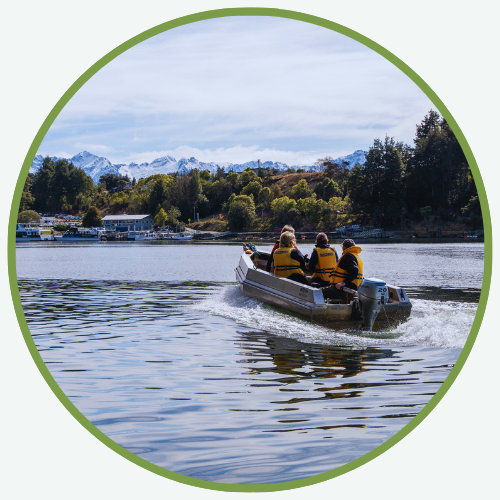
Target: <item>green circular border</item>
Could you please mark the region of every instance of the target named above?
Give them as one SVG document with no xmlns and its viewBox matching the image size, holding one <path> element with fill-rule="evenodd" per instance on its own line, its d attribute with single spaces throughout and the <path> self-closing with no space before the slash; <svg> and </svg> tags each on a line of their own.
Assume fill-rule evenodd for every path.
<svg viewBox="0 0 500 500">
<path fill-rule="evenodd" d="M 410 68 L 392 53 L 366 37 L 342 25 L 314 16 L 293 11 L 270 8 L 228 8 L 203 12 L 182 17 L 156 26 L 132 38 L 108 53 L 82 74 L 64 94 L 48 115 L 35 137 L 25 158 L 14 193 L 9 221 L 8 240 L 8 269 L 14 308 L 27 346 L 40 372 L 56 396 L 77 421 L 109 448 L 130 461 L 156 474 L 182 483 L 207 489 L 231 492 L 267 492 L 287 490 L 315 484 L 344 474 L 372 460 L 396 444 L 422 422 L 444 396 L 460 372 L 475 342 L 484 314 L 491 282 L 492 260 L 492 233 L 491 220 L 486 193 L 475 158 L 460 128 L 444 104 L 429 86 Z M 60 112 L 77 91 L 99 70 L 125 51 L 143 41 L 173 28 L 204 20 L 233 16 L 257 16 L 278 17 L 306 22 L 338 32 L 359 42 L 386 58 L 410 78 L 428 97 L 447 121 L 455 134 L 464 152 L 471 169 L 477 188 L 482 212 L 485 238 L 484 272 L 481 293 L 476 315 L 466 343 L 454 367 L 440 388 L 423 409 L 407 425 L 381 445 L 365 455 L 336 469 L 307 478 L 279 483 L 267 484 L 237 485 L 200 480 L 164 469 L 137 456 L 119 445 L 99 430 L 74 406 L 55 381 L 42 359 L 31 336 L 23 311 L 17 282 L 15 248 L 15 233 L 18 210 L 25 181 L 34 157 L 51 125 Z"/>
</svg>

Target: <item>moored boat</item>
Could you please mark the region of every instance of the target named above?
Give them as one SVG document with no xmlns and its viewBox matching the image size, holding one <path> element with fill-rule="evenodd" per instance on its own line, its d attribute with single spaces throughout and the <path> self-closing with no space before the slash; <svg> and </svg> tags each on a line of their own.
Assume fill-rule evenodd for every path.
<svg viewBox="0 0 500 500">
<path fill-rule="evenodd" d="M 62 236 L 57 238 L 58 241 L 72 242 L 91 241 L 100 241 L 101 235 L 104 231 L 100 228 L 80 228 L 72 227 L 65 232 L 64 232 Z"/>
<path fill-rule="evenodd" d="M 278 277 L 266 271 L 267 261 L 270 255 L 268 252 L 258 251 L 244 247 L 245 250 L 235 271 L 238 282 L 242 284 L 244 296 L 249 297 L 307 317 L 315 321 L 325 322 L 353 323 L 361 326 L 365 329 L 371 330 L 376 322 L 389 326 L 395 325 L 409 317 L 411 310 L 411 303 L 403 288 L 388 284 L 379 278 L 364 278 L 357 291 L 346 289 L 350 298 L 346 304 L 341 300 L 324 300 L 322 290 L 287 279 Z"/>
<path fill-rule="evenodd" d="M 52 231 L 49 229 L 41 229 L 38 227 L 34 227 L 29 224 L 18 223 L 16 229 L 16 242 L 33 241 L 54 241 L 54 237 Z"/>
<path fill-rule="evenodd" d="M 130 231 L 127 236 L 128 241 L 129 240 L 140 241 L 148 241 L 157 240 L 158 236 L 156 232 L 150 231 Z"/>
<path fill-rule="evenodd" d="M 193 239 L 193 235 L 187 232 L 181 232 L 177 233 L 173 232 L 161 232 L 160 234 L 160 238 L 166 240 L 186 241 L 191 240 Z"/>
</svg>

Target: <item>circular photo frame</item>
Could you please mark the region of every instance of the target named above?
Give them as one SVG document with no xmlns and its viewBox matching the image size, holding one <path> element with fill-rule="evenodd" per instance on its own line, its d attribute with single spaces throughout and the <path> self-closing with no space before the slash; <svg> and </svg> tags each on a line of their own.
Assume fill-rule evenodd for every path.
<svg viewBox="0 0 500 500">
<path fill-rule="evenodd" d="M 474 344 L 484 313 L 490 286 L 492 262 L 492 243 L 491 222 L 485 189 L 474 157 L 465 137 L 451 114 L 443 103 L 428 85 L 410 68 L 393 54 L 371 40 L 356 32 L 333 22 L 313 16 L 286 10 L 262 8 L 236 8 L 209 11 L 187 16 L 159 25 L 132 38 L 107 54 L 84 73 L 68 90 L 57 103 L 47 117 L 37 134 L 25 158 L 14 194 L 9 223 L 9 239 L 8 244 L 10 285 L 14 304 L 19 323 L 28 348 L 40 372 L 56 396 L 77 421 L 109 448 L 133 463 L 156 474 L 185 484 L 214 490 L 240 492 L 266 492 L 292 489 L 314 484 L 342 475 L 374 459 L 396 444 L 422 422 L 444 396 L 455 380 L 463 366 Z M 425 134 L 425 125 L 431 123 L 429 116 L 452 136 L 457 142 L 470 170 L 480 206 L 484 238 L 484 263 L 482 285 L 475 290 L 477 303 L 474 313 L 467 312 L 471 320 L 470 332 L 457 357 L 451 366 L 446 367 L 442 382 L 425 403 L 418 401 L 418 411 L 410 415 L 411 411 L 403 417 L 407 418 L 397 431 L 392 428 L 382 441 L 375 439 L 369 451 L 346 453 L 329 467 L 324 465 L 331 457 L 327 456 L 322 466 L 324 471 L 317 472 L 317 468 L 311 466 L 311 475 L 304 472 L 307 468 L 308 446 L 312 446 L 315 454 L 319 449 L 311 445 L 308 439 L 300 442 L 300 436 L 310 431 L 308 422 L 317 419 L 313 429 L 330 430 L 337 427 L 326 422 L 322 424 L 317 422 L 325 420 L 326 413 L 312 416 L 301 409 L 299 417 L 291 417 L 289 412 L 283 411 L 284 416 L 278 422 L 294 425 L 282 429 L 270 428 L 268 422 L 253 418 L 251 428 L 267 437 L 274 432 L 273 436 L 282 436 L 272 444 L 286 442 L 286 454 L 293 456 L 293 446 L 296 446 L 296 453 L 302 453 L 302 457 L 287 460 L 297 463 L 305 460 L 306 464 L 298 473 L 293 467 L 279 467 L 278 455 L 270 461 L 265 457 L 260 460 L 258 456 L 249 452 L 249 442 L 253 439 L 251 434 L 245 434 L 240 451 L 242 455 L 247 454 L 252 457 L 250 467 L 256 471 L 252 474 L 231 475 L 228 471 L 240 460 L 234 453 L 227 455 L 227 461 L 224 466 L 220 466 L 220 473 L 214 473 L 214 479 L 207 479 L 210 475 L 204 473 L 201 466 L 185 464 L 176 471 L 158 464 L 163 462 L 158 457 L 158 450 L 154 450 L 152 455 L 148 455 L 152 450 L 146 445 L 142 448 L 137 445 L 120 445 L 117 437 L 121 432 L 119 425 L 113 428 L 113 432 L 104 432 L 109 422 L 97 417 L 98 411 L 90 418 L 91 408 L 86 416 L 75 399 L 70 398 L 56 380 L 54 373 L 47 367 L 46 360 L 41 354 L 42 350 L 33 337 L 34 329 L 30 330 L 30 318 L 36 322 L 37 318 L 27 311 L 28 296 L 27 291 L 31 285 L 23 287 L 22 279 L 18 275 L 19 265 L 16 265 L 16 229 L 18 222 L 19 208 L 22 201 L 27 178 L 36 156 L 53 125 L 68 104 L 91 79 L 109 64 L 131 49 L 146 41 L 174 29 L 191 25 L 195 28 L 187 36 L 192 36 L 198 26 L 203 22 L 228 19 L 243 20 L 273 20 L 303 23 L 307 26 L 321 28 L 337 34 L 349 41 L 357 42 L 390 63 L 409 79 L 428 99 L 437 110 L 436 116 L 428 115 L 417 130 L 417 134 Z M 274 337 L 272 333 L 265 335 L 266 326 L 257 332 L 248 330 L 249 326 L 259 329 L 260 324 L 253 324 L 257 317 L 250 315 L 247 319 L 247 324 L 239 327 L 237 346 L 241 349 L 252 351 L 253 359 L 247 360 L 246 372 L 260 375 L 266 372 L 267 368 L 259 368 L 259 351 L 255 346 L 260 343 L 265 344 L 272 353 L 274 366 L 279 377 L 275 378 L 278 384 L 283 384 L 283 377 L 294 377 L 301 372 L 310 371 L 306 383 L 312 385 L 307 390 L 314 391 L 328 401 L 335 401 L 338 395 L 345 400 L 358 397 L 357 391 L 379 384 L 374 380 L 364 380 L 354 383 L 344 381 L 334 388 L 324 385 L 327 378 L 324 374 L 325 370 L 337 370 L 346 379 L 370 371 L 370 361 L 366 362 L 365 357 L 376 364 L 387 355 L 381 352 L 381 346 L 400 347 L 404 344 L 379 344 L 372 349 L 373 343 L 365 343 L 362 336 L 358 337 L 358 343 L 353 349 L 350 341 L 335 346 L 340 352 L 330 350 L 320 354 L 321 362 L 318 363 L 317 352 L 324 343 L 324 338 L 317 339 L 317 330 L 310 334 L 316 336 L 313 343 L 311 337 L 289 336 L 289 324 L 281 330 L 273 323 L 272 328 L 278 328 L 278 332 Z M 225 301 L 219 313 L 223 323 L 211 325 L 210 331 L 225 327 L 224 321 L 237 321 L 244 308 L 241 303 L 236 304 L 237 312 L 232 316 L 223 316 L 234 304 L 228 301 L 236 294 L 233 289 L 224 296 L 219 295 L 210 304 L 205 303 L 200 311 L 206 313 L 208 307 L 215 307 L 222 297 Z M 152 295 L 146 296 L 143 300 L 148 301 L 164 287 L 169 289 L 172 297 L 182 295 L 188 297 L 188 291 L 197 288 L 191 283 L 195 279 L 187 272 L 185 288 L 176 286 L 183 280 L 176 278 L 175 288 L 161 280 L 161 286 L 156 285 L 150 291 Z M 125 280 L 119 284 L 122 301 L 133 300 L 134 295 L 143 285 L 142 281 L 138 284 Z M 379 142 L 379 154 L 386 154 L 389 148 L 397 149 L 399 156 L 406 154 L 403 144 L 399 147 L 389 136 Z M 104 295 L 93 296 L 92 284 L 80 282 L 79 289 L 73 293 L 83 296 L 88 293 L 89 301 L 102 300 Z M 351 416 L 345 418 L 352 419 L 352 426 L 346 425 L 342 426 L 344 433 L 362 427 L 366 430 L 366 425 L 362 420 L 372 418 L 362 413 L 358 420 Z M 193 413 L 197 412 L 197 404 L 192 404 L 188 410 L 184 404 L 178 404 L 179 412 L 185 411 L 181 419 L 185 419 L 187 432 L 192 432 L 187 423 Z M 213 458 L 209 447 L 200 448 L 190 456 L 196 456 L 200 463 L 205 463 Z M 41 292 L 45 286 L 48 290 L 52 285 L 54 291 L 50 301 L 62 293 L 58 283 L 44 281 L 36 292 Z M 162 363 L 170 363 L 171 360 L 158 359 L 149 351 L 143 360 L 151 365 L 163 367 Z M 202 328 L 194 319 L 192 324 L 186 326 L 183 335 L 197 335 L 196 329 Z M 161 318 L 161 314 L 157 316 L 155 309 L 146 307 L 142 313 L 138 309 L 137 314 L 145 314 L 153 320 Z M 432 208 L 426 205 L 421 207 L 421 214 L 426 225 L 426 234 L 428 231 L 427 224 Z M 287 395 L 288 410 L 292 409 L 290 403 L 301 405 L 300 392 L 292 396 Z M 223 436 L 221 429 L 217 428 L 214 423 L 210 430 L 214 433 L 214 440 L 230 439 Z M 99 314 L 106 314 L 106 307 L 111 315 L 117 302 L 110 302 L 99 309 Z M 290 359 L 299 355 L 312 361 L 302 362 L 297 361 L 297 367 L 291 369 Z M 358 233 L 358 226 L 352 223 L 349 227 L 351 231 L 344 240 L 352 240 Z M 207 386 L 206 392 L 198 387 L 195 393 L 198 395 L 218 393 L 216 388 Z M 260 384 L 247 381 L 235 389 L 235 393 L 242 393 L 245 386 L 256 387 Z M 211 416 L 205 418 L 221 419 L 215 404 L 210 406 Z M 321 448 L 328 446 L 323 443 L 334 441 L 330 435 L 321 435 Z M 116 291 L 112 279 L 108 278 L 104 287 L 108 291 Z M 410 368 L 401 381 L 401 385 L 411 383 Z M 350 405 L 350 410 L 359 411 L 361 405 L 363 413 L 368 405 L 356 404 Z M 154 430 L 155 420 L 146 419 L 142 423 Z M 251 412 L 260 410 L 251 407 L 251 401 L 247 402 L 244 411 Z M 181 401 L 180 392 L 177 388 L 171 401 Z M 381 418 L 397 418 L 401 416 L 389 412 Z M 295 444 L 290 445 L 287 436 L 299 437 Z M 229 406 L 224 411 L 235 413 L 240 409 Z M 215 287 L 218 279 L 210 277 L 210 287 Z M 233 125 L 243 134 L 241 122 Z M 223 387 L 225 396 L 231 393 L 227 385 Z M 182 369 L 187 373 L 191 365 L 187 362 Z M 145 458 L 153 455 L 157 457 L 156 463 Z M 275 125 L 271 120 L 266 132 L 267 134 Z M 219 123 L 211 123 L 211 130 L 217 129 Z M 422 290 L 418 290 L 418 294 L 424 294 L 424 300 L 430 299 Z M 271 386 L 274 382 L 267 378 L 265 385 Z M 204 344 L 208 354 L 211 348 L 209 343 Z M 301 247 L 301 239 L 297 236 L 296 243 Z M 194 206 L 193 221 L 198 216 Z M 181 429 L 180 421 L 176 421 L 175 427 Z M 281 386 L 280 390 L 286 393 L 289 389 Z M 273 146 L 270 142 L 266 150 L 271 151 Z M 204 419 L 203 413 L 199 413 L 197 419 Z M 36 335 L 47 333 L 42 328 Z M 195 262 L 188 265 L 194 267 L 199 272 Z M 171 446 L 176 439 L 172 438 L 168 441 Z M 163 302 L 162 307 L 171 307 L 167 303 Z M 247 251 L 251 253 L 255 251 L 248 246 Z M 154 331 L 147 331 L 148 335 L 155 335 Z M 264 406 L 263 413 L 268 412 L 269 408 Z M 120 416 L 112 424 L 119 424 Z M 347 440 L 344 444 L 348 447 L 352 444 Z M 300 477 L 296 479 L 289 479 L 296 474 Z M 204 374 L 203 380 L 212 380 Z M 145 387 L 150 391 L 158 388 L 152 387 Z M 245 417 L 239 420 L 245 426 Z M 267 405 L 277 402 L 266 400 Z M 19 287 L 24 290 L 24 300 Z M 304 327 L 304 323 L 299 323 L 299 329 Z M 206 127 L 202 130 L 206 133 L 210 128 Z M 283 321 L 283 316 L 278 316 L 279 321 Z M 339 260 L 341 250 L 337 248 Z M 275 312 L 272 307 L 266 311 Z M 69 371 L 79 371 L 74 367 Z M 127 404 L 134 400 L 131 396 Z M 334 407 L 328 407 L 327 411 L 331 411 Z M 270 325 L 277 317 L 273 316 Z M 233 427 L 237 420 L 232 419 Z M 218 351 L 224 356 L 229 354 Z M 134 417 L 129 417 L 129 421 L 133 421 Z M 457 299 L 450 295 L 450 300 Z M 283 355 L 288 361 L 283 362 Z M 181 384 L 177 379 L 174 384 Z M 376 432 L 376 425 L 371 432 Z M 261 168 L 260 160 L 257 169 Z M 72 297 L 71 293 L 64 298 Z M 59 318 L 54 310 L 53 315 Z M 284 461 L 285 452 L 281 456 Z M 247 182 L 244 189 L 251 183 Z M 173 346 L 174 350 L 181 347 Z M 145 290 L 150 285 L 144 285 Z M 69 323 L 65 328 L 71 328 Z M 342 335 L 347 335 L 343 329 Z M 287 339 L 282 344 L 281 339 Z M 206 439 L 211 439 L 207 433 Z M 202 460 L 201 455 L 207 455 Z M 275 471 L 271 469 L 276 464 Z M 78 341 L 73 337 L 72 342 Z M 349 49 L 345 49 L 347 56 Z M 282 227 L 275 227 L 280 231 Z M 270 480 L 272 474 L 275 479 Z M 222 259 L 228 258 L 223 255 Z"/>
</svg>

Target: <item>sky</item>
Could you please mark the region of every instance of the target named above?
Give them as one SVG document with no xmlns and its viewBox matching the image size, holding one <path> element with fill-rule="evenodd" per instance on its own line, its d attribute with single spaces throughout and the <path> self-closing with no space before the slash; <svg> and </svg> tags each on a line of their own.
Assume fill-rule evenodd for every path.
<svg viewBox="0 0 500 500">
<path fill-rule="evenodd" d="M 403 73 L 384 58 L 358 42 L 336 32 L 300 21 L 269 17 L 231 17 L 202 21 L 170 30 L 137 45 L 119 56 L 96 74 L 76 93 L 57 118 L 41 144 L 38 154 L 70 158 L 83 150 L 107 158 L 113 163 L 150 162 L 162 156 L 193 157 L 205 162 L 281 161 L 290 165 L 312 165 L 318 158 L 343 156 L 359 149 L 368 150 L 375 139 L 388 135 L 411 145 L 415 132 L 415 127 L 434 106 L 424 93 Z"/>
</svg>

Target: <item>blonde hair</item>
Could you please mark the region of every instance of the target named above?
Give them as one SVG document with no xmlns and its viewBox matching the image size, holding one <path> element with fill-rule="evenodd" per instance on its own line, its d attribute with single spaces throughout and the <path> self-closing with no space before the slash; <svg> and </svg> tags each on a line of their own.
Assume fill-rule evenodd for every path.
<svg viewBox="0 0 500 500">
<path fill-rule="evenodd" d="M 295 236 L 293 233 L 289 232 L 284 232 L 281 234 L 280 241 L 280 245 L 279 243 L 280 248 L 292 248 L 296 246 L 296 241 Z"/>
<path fill-rule="evenodd" d="M 286 232 L 289 232 L 293 234 L 295 234 L 295 232 L 294 228 L 290 225 L 286 225 L 282 228 L 281 233 L 282 234 Z"/>
</svg>

